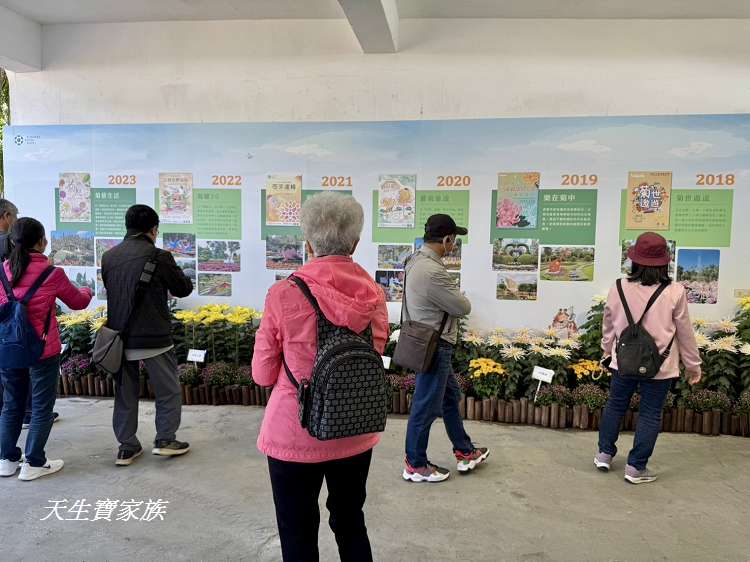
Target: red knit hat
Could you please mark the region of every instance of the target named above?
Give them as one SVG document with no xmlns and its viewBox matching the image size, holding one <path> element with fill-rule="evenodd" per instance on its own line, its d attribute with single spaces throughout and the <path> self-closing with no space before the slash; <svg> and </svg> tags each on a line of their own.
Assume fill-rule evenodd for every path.
<svg viewBox="0 0 750 562">
<path fill-rule="evenodd" d="M 671 258 L 667 242 L 661 235 L 653 232 L 647 232 L 640 235 L 633 246 L 630 247 L 627 254 L 632 262 L 644 266 L 652 266 L 656 267 L 669 265 Z"/>
</svg>

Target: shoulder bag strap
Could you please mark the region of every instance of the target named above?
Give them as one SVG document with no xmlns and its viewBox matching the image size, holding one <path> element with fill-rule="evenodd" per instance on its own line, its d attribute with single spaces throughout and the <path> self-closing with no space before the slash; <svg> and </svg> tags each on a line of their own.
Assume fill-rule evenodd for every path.
<svg viewBox="0 0 750 562">
<path fill-rule="evenodd" d="M 122 335 L 126 334 L 132 316 L 139 303 L 144 289 L 151 283 L 157 267 L 157 263 L 156 259 L 158 254 L 158 248 L 154 248 L 144 266 L 137 282 L 132 304 L 124 325 L 120 333 Z"/>
<path fill-rule="evenodd" d="M 50 265 L 38 277 L 20 301 L 24 306 L 28 306 L 28 304 L 42 285 L 55 270 L 55 267 Z M 46 341 L 47 336 L 51 322 L 53 311 L 55 307 L 55 301 L 54 299 L 46 317 L 41 338 L 42 340 Z M 5 273 L 3 270 L 2 275 L 5 280 Z"/>
<path fill-rule="evenodd" d="M 321 309 L 317 300 L 306 283 L 300 278 L 295 275 L 291 275 L 288 279 L 294 283 L 301 291 L 315 311 L 318 318 L 326 318 Z M 300 385 L 295 378 L 285 359 L 285 357 L 282 352 L 282 362 L 288 378 L 295 388 L 299 389 Z"/>
<path fill-rule="evenodd" d="M 618 279 L 616 282 L 616 285 L 619 296 L 624 309 L 629 326 L 635 325 L 633 317 L 627 302 L 622 286 L 622 279 Z"/>
<path fill-rule="evenodd" d="M 663 293 L 667 286 L 666 284 L 661 284 L 657 289 L 652 295 L 648 301 L 642 316 L 638 322 L 638 326 L 642 323 L 647 313 L 656 301 L 661 294 Z"/>
<path fill-rule="evenodd" d="M 0 263 L 0 280 L 4 289 L 8 302 L 14 302 L 16 299 L 11 286 L 5 272 L 4 264 Z"/>
<path fill-rule="evenodd" d="M 404 283 L 402 301 L 401 320 L 401 324 L 403 324 L 404 314 L 405 309 L 408 315 L 407 300 L 407 282 L 406 265 L 410 259 L 414 259 L 413 258 L 416 253 L 404 264 Z M 449 319 L 449 314 L 446 312 L 444 312 L 438 332 L 438 337 L 442 336 L 446 326 Z"/>
</svg>

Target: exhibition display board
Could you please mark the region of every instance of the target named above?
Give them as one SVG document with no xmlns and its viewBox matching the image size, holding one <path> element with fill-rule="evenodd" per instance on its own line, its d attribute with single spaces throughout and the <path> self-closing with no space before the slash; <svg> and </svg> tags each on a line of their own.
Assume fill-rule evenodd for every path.
<svg viewBox="0 0 750 562">
<path fill-rule="evenodd" d="M 261 308 L 268 287 L 301 266 L 307 258 L 299 225 L 301 203 L 322 190 L 352 195 L 365 207 L 365 230 L 355 257 L 385 289 L 394 322 L 399 316 L 404 260 L 420 244 L 426 217 L 437 212 L 449 213 L 470 231 L 446 262 L 457 283 L 475 303 L 470 324 L 479 329 L 531 327 L 542 329 L 561 322 L 579 323 L 593 296 L 604 292 L 629 265 L 624 253 L 642 231 L 651 230 L 664 234 L 674 249 L 673 272 L 705 319 L 730 315 L 736 298 L 750 290 L 749 225 L 733 212 L 750 206 L 750 115 L 704 116 L 544 118 L 384 122 L 51 126 L 7 127 L 5 137 L 6 193 L 24 215 L 35 216 L 47 226 L 53 258 L 75 282 L 93 287 L 99 300 L 106 298 L 98 273 L 102 253 L 117 244 L 124 234 L 124 211 L 135 202 L 150 204 L 161 213 L 160 246 L 170 251 L 195 284 L 195 291 L 180 306 L 219 301 Z"/>
</svg>

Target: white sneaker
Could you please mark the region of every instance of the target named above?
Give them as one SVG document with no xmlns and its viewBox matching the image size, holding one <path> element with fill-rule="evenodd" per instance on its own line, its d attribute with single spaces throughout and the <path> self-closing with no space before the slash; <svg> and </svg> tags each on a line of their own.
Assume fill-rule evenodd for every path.
<svg viewBox="0 0 750 562">
<path fill-rule="evenodd" d="M 2 459 L 0 462 L 0 477 L 8 477 L 13 476 L 21 465 L 21 461 L 13 461 Z"/>
<path fill-rule="evenodd" d="M 33 467 L 26 463 L 22 466 L 18 479 L 24 481 L 29 481 L 37 479 L 41 477 L 53 474 L 59 471 L 63 468 L 64 464 L 63 460 L 48 460 L 46 465 L 41 467 Z"/>
</svg>

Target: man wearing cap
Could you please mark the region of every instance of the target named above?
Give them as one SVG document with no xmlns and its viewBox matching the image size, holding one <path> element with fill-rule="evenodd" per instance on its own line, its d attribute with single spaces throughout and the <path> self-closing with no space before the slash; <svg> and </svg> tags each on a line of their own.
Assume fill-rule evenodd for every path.
<svg viewBox="0 0 750 562">
<path fill-rule="evenodd" d="M 442 415 L 448 435 L 452 443 L 459 472 L 469 472 L 489 456 L 488 448 L 476 449 L 465 431 L 459 411 L 460 389 L 452 368 L 453 351 L 458 337 L 458 319 L 471 313 L 471 303 L 456 286 L 443 263 L 442 258 L 454 250 L 457 235 L 467 235 L 467 228 L 458 227 L 450 215 L 438 214 L 430 217 L 425 225 L 424 244 L 407 262 L 406 267 L 404 319 L 424 323 L 439 329 L 447 313 L 447 318 L 438 349 L 429 372 L 417 373 L 406 438 L 406 455 L 403 479 L 414 482 L 440 482 L 450 477 L 450 470 L 433 465 L 426 456 L 431 424 Z"/>
</svg>

